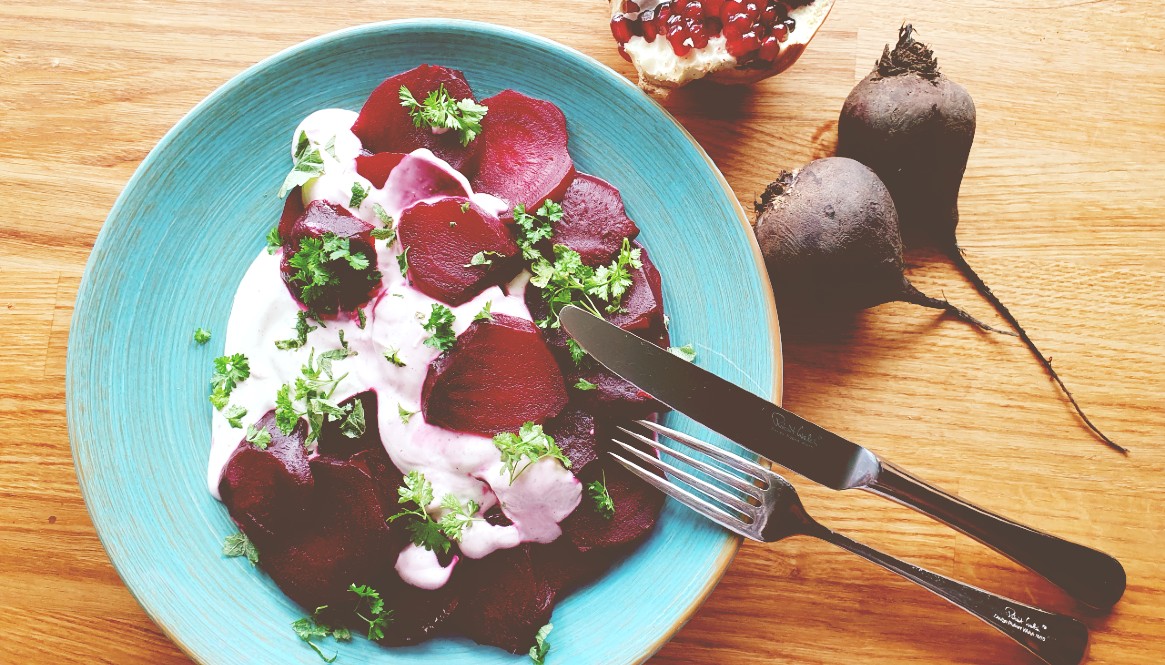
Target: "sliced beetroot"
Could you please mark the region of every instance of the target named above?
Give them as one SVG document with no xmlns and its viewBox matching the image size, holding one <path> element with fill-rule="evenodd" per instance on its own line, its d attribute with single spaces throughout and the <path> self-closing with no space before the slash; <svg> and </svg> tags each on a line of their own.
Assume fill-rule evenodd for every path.
<svg viewBox="0 0 1165 665">
<path fill-rule="evenodd" d="M 403 247 L 407 248 L 409 261 L 408 275 L 412 285 L 423 293 L 451 305 L 465 303 L 486 287 L 512 274 L 514 266 L 512 259 L 519 251 L 506 226 L 493 215 L 462 197 L 451 197 L 428 203 L 417 203 L 403 212 L 398 225 L 398 236 Z M 480 254 L 486 263 L 473 266 L 474 257 Z"/>
<path fill-rule="evenodd" d="M 289 193 L 284 203 L 278 227 L 278 232 L 282 243 L 287 239 L 291 237 L 292 231 L 296 221 L 304 214 L 304 207 L 301 186 L 296 186 Z"/>
<path fill-rule="evenodd" d="M 567 369 L 565 374 L 568 385 L 575 386 L 582 380 L 596 387 L 586 391 L 572 390 L 572 402 L 591 412 L 612 418 L 637 419 L 661 411 L 664 407 L 649 395 L 632 384 L 614 374 L 588 356 L 581 361 L 577 367 Z"/>
<path fill-rule="evenodd" d="M 361 141 L 364 149 L 372 153 L 389 152 L 407 153 L 425 147 L 460 171 L 469 151 L 461 146 L 458 133 L 451 131 L 436 135 L 429 127 L 416 127 L 408 111 L 400 103 L 400 87 L 406 87 L 419 102 L 443 85 L 451 98 L 458 100 L 473 97 L 472 91 L 461 72 L 443 67 L 424 64 L 416 68 L 388 78 L 373 91 L 362 108 L 352 130 Z"/>
<path fill-rule="evenodd" d="M 391 172 L 402 160 L 408 156 L 406 153 L 390 152 L 381 152 L 373 154 L 357 156 L 355 161 L 357 173 L 369 181 L 375 188 L 383 188 Z"/>
<path fill-rule="evenodd" d="M 452 616 L 460 605 L 460 590 L 456 584 L 450 583 L 436 590 L 425 590 L 403 583 L 398 577 L 395 584 L 385 582 L 381 596 L 385 601 L 385 609 L 392 612 L 393 619 L 384 630 L 384 637 L 379 643 L 394 646 L 400 646 L 417 643 L 433 637 Z"/>
<path fill-rule="evenodd" d="M 282 238 L 284 252 L 281 263 L 281 275 L 293 298 L 318 315 L 328 317 L 343 311 L 353 312 L 368 302 L 379 285 L 380 277 L 376 270 L 377 254 L 370 234 L 372 225 L 325 201 L 312 201 L 293 225 L 290 233 Z M 302 249 L 304 241 L 310 238 L 325 243 L 329 235 L 347 240 L 351 255 L 362 254 L 368 263 L 363 269 L 355 269 L 345 258 L 328 259 L 323 264 L 330 276 L 327 284 L 306 291 L 302 288 L 313 278 L 304 279 L 299 274 L 299 269 L 292 266 L 293 257 Z"/>
<path fill-rule="evenodd" d="M 321 427 L 317 447 L 320 456 L 344 459 L 364 450 L 383 449 L 377 425 L 378 403 L 376 391 L 369 390 L 358 394 L 339 403 L 342 409 L 359 402 L 363 410 L 365 421 L 365 432 L 360 436 L 355 438 L 349 437 L 341 431 L 341 420 L 331 421 L 325 420 Z"/>
<path fill-rule="evenodd" d="M 545 423 L 544 431 L 553 438 L 555 442 L 571 463 L 571 469 L 577 473 L 597 458 L 596 437 L 596 425 L 594 417 L 586 411 L 568 405 L 560 414 Z"/>
<path fill-rule="evenodd" d="M 535 633 L 549 621 L 555 597 L 554 589 L 545 577 L 539 574 L 531 559 L 530 546 L 522 545 L 514 548 L 498 551 L 481 560 L 464 562 L 460 572 L 465 591 L 453 617 L 457 631 L 482 644 L 496 646 L 516 654 L 526 653 L 535 643 Z"/>
<path fill-rule="evenodd" d="M 569 351 L 567 343 L 569 336 L 561 326 L 557 327 L 549 326 L 537 326 L 548 347 L 552 350 L 559 359 L 565 362 L 569 362 Z M 537 322 L 546 320 L 550 314 L 550 308 L 544 297 L 544 290 L 531 284 L 527 284 L 524 293 L 524 300 L 533 320 Z"/>
<path fill-rule="evenodd" d="M 644 537 L 653 528 L 663 504 L 664 495 L 632 474 L 613 460 L 603 459 L 583 470 L 579 478 L 584 484 L 605 479 L 606 487 L 615 507 L 614 515 L 609 520 L 598 512 L 593 501 L 585 497 L 573 513 L 561 523 L 564 535 L 581 551 L 585 552 L 593 548 L 612 548 L 634 542 Z"/>
<path fill-rule="evenodd" d="M 531 558 L 537 574 L 548 582 L 559 597 L 574 590 L 583 585 L 597 579 L 617 559 L 626 553 L 620 548 L 601 549 L 593 548 L 581 553 L 567 538 L 561 538 L 549 544 L 529 544 Z"/>
<path fill-rule="evenodd" d="M 453 348 L 430 363 L 422 393 L 422 408 L 426 422 L 451 429 L 488 435 L 516 431 L 527 421 L 541 423 L 559 413 L 568 401 L 561 371 L 533 323 L 511 316 L 495 314 L 492 320 L 476 321 L 458 337 Z"/>
<path fill-rule="evenodd" d="M 632 272 L 632 285 L 624 295 L 621 304 L 621 311 L 607 316 L 610 322 L 626 330 L 639 331 L 664 328 L 663 294 L 660 273 L 651 261 L 645 248 L 638 243 L 632 243 L 633 248 L 639 248 L 642 267 Z"/>
<path fill-rule="evenodd" d="M 553 225 L 553 244 L 561 244 L 579 253 L 584 264 L 594 267 L 611 262 L 618 254 L 624 239 L 635 239 L 639 232 L 638 227 L 626 214 L 623 202 L 618 189 L 600 178 L 579 172 L 566 190 L 561 203 L 563 218 Z"/>
<path fill-rule="evenodd" d="M 476 174 L 470 179 L 473 190 L 491 194 L 505 200 L 512 206 L 524 204 L 527 210 L 535 210 L 547 199 L 560 200 L 576 174 L 567 148 L 568 136 L 565 116 L 554 103 L 529 97 L 512 90 L 506 90 L 481 102 L 490 109 L 482 122 L 482 132 L 471 145 L 475 153 Z"/>
<path fill-rule="evenodd" d="M 286 533 L 302 521 L 310 501 L 314 482 L 304 448 L 307 433 L 305 422 L 300 421 L 290 435 L 284 435 L 275 423 L 273 410 L 259 420 L 256 427 L 269 433 L 272 439 L 264 450 L 242 441 L 228 460 L 219 483 L 219 493 L 231 516 L 245 534 L 257 544 L 263 544 Z"/>
</svg>

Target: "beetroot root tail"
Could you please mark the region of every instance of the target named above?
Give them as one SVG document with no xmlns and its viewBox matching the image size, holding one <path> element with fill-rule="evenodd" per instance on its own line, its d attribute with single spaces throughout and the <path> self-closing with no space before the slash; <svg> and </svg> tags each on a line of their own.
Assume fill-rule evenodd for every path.
<svg viewBox="0 0 1165 665">
<path fill-rule="evenodd" d="M 1123 454 L 1128 455 L 1128 449 L 1114 442 L 1091 421 L 1064 382 L 1052 366 L 1051 360 L 1042 353 L 1012 313 L 993 292 L 966 260 L 957 243 L 949 254 L 959 269 L 972 283 L 976 288 L 993 306 L 1000 315 L 1018 332 L 1018 336 L 1025 344 L 1065 395 L 1076 413 L 1090 431 L 1106 445 Z"/>
<path fill-rule="evenodd" d="M 941 310 L 965 322 L 975 326 L 982 330 L 1010 336 L 1017 336 L 1015 332 L 994 327 L 981 321 L 962 309 L 954 305 L 945 299 L 935 298 L 924 294 L 907 281 L 901 299 L 906 302 L 934 309 Z"/>
</svg>

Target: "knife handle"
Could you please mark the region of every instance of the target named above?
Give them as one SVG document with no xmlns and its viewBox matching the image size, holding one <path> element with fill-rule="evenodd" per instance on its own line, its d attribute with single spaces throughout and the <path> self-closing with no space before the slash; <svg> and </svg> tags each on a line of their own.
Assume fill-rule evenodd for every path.
<svg viewBox="0 0 1165 665">
<path fill-rule="evenodd" d="M 894 500 L 945 523 L 994 549 L 1045 578 L 1085 605 L 1098 609 L 1109 609 L 1121 598 L 1127 584 L 1124 567 L 1114 558 L 1104 553 L 1019 524 L 954 496 L 882 460 L 882 473 L 864 489 Z"/>
</svg>

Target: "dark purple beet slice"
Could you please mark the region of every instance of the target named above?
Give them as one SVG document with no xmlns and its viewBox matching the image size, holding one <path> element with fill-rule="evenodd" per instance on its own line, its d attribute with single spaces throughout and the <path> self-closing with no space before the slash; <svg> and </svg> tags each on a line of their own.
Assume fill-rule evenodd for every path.
<svg viewBox="0 0 1165 665">
<path fill-rule="evenodd" d="M 637 419 L 662 410 L 663 406 L 649 395 L 606 369 L 588 356 L 577 367 L 567 369 L 565 374 L 568 385 L 574 387 L 581 379 L 595 386 L 593 390 L 582 391 L 571 389 L 572 402 L 589 411 L 611 418 Z"/>
<path fill-rule="evenodd" d="M 321 316 L 332 316 L 342 311 L 354 311 L 369 301 L 379 284 L 379 276 L 375 269 L 377 256 L 370 233 L 372 225 L 325 201 L 312 201 L 293 225 L 290 234 L 282 237 L 284 252 L 281 265 L 282 277 L 294 299 Z M 302 282 L 293 278 L 298 271 L 290 265 L 291 258 L 301 249 L 301 243 L 308 238 L 322 238 L 327 232 L 349 240 L 350 254 L 362 253 L 368 262 L 368 268 L 361 270 L 353 269 L 345 259 L 329 260 L 326 265 L 333 275 L 333 282 L 324 286 L 306 302 L 302 296 Z"/>
<path fill-rule="evenodd" d="M 646 535 L 654 526 L 664 500 L 663 494 L 637 478 L 617 463 L 602 459 L 598 464 L 592 464 L 582 471 L 580 479 L 584 484 L 605 478 L 607 488 L 615 507 L 614 518 L 606 519 L 596 509 L 593 501 L 587 495 L 575 511 L 561 523 L 564 535 L 582 552 L 595 548 L 608 548 L 621 546 L 638 540 Z"/>
<path fill-rule="evenodd" d="M 549 544 L 529 544 L 531 558 L 538 575 L 545 579 L 560 597 L 598 578 L 616 560 L 627 553 L 621 548 L 591 549 L 582 553 L 566 538 L 560 538 Z"/>
<path fill-rule="evenodd" d="M 562 244 L 579 253 L 584 264 L 594 267 L 609 263 L 616 257 L 625 238 L 634 240 L 639 232 L 637 226 L 626 214 L 618 189 L 603 180 L 591 175 L 579 173 L 567 189 L 561 202 L 564 217 L 553 226 L 553 244 Z"/>
<path fill-rule="evenodd" d="M 409 268 L 408 275 L 412 285 L 423 293 L 451 305 L 458 305 L 468 301 L 487 286 L 513 274 L 515 265 L 511 260 L 519 251 L 504 224 L 494 216 L 463 197 L 451 197 L 428 203 L 417 203 L 403 212 L 398 225 L 398 236 L 403 247 L 408 248 Z M 471 265 L 473 258 L 480 252 L 489 264 Z"/>
<path fill-rule="evenodd" d="M 560 327 L 538 326 L 540 332 L 547 345 L 561 361 L 569 363 L 570 356 L 567 343 L 569 337 L 564 329 Z M 524 301 L 535 323 L 544 320 L 550 315 L 550 308 L 543 295 L 543 289 L 527 283 L 524 293 Z"/>
<path fill-rule="evenodd" d="M 259 546 L 295 528 L 302 520 L 312 495 L 313 479 L 304 449 L 307 423 L 300 421 L 290 435 L 284 435 L 275 424 L 274 412 L 269 412 L 255 424 L 260 429 L 265 429 L 271 436 L 271 442 L 262 450 L 243 440 L 228 460 L 219 483 L 219 493 L 231 516 L 247 536 Z"/>
<path fill-rule="evenodd" d="M 361 451 L 377 449 L 383 451 L 377 424 L 378 404 L 376 391 L 368 390 L 339 403 L 341 408 L 359 401 L 363 408 L 366 426 L 364 434 L 356 438 L 347 437 L 341 430 L 341 421 L 330 421 L 326 419 L 321 427 L 317 450 L 321 456 L 342 459 L 346 459 Z"/>
<path fill-rule="evenodd" d="M 527 421 L 541 423 L 559 413 L 566 404 L 567 396 L 561 372 L 535 326 L 530 321 L 496 313 L 491 320 L 473 322 L 457 339 L 453 348 L 430 363 L 422 393 L 422 408 L 426 422 L 451 429 L 488 435 L 516 431 Z"/>
<path fill-rule="evenodd" d="M 516 654 L 526 653 L 534 644 L 536 631 L 549 622 L 555 597 L 554 589 L 545 577 L 539 574 L 532 561 L 528 545 L 522 545 L 515 548 L 498 551 L 483 559 L 475 561 L 464 561 L 459 572 L 464 591 L 453 618 L 457 631 L 480 643 L 499 647 Z"/>
<path fill-rule="evenodd" d="M 407 109 L 400 105 L 400 88 L 405 85 L 419 102 L 442 85 L 452 98 L 458 100 L 474 96 L 461 71 L 426 64 L 388 78 L 373 91 L 362 108 L 352 130 L 361 141 L 364 149 L 372 153 L 389 152 L 407 153 L 419 148 L 427 148 L 440 158 L 460 170 L 468 155 L 468 150 L 461 146 L 458 133 L 453 131 L 435 135 L 428 127 L 416 127 Z"/>
<path fill-rule="evenodd" d="M 547 199 L 560 200 L 576 173 L 567 148 L 568 136 L 565 116 L 557 106 L 550 102 L 529 97 L 512 90 L 506 90 L 481 102 L 490 109 L 482 121 L 482 132 L 470 145 L 475 155 L 476 172 L 470 180 L 474 191 L 486 192 L 503 199 L 513 206 L 524 204 L 527 210 L 534 211 Z"/>
<path fill-rule="evenodd" d="M 641 268 L 632 272 L 632 285 L 624 295 L 621 304 L 622 310 L 607 317 L 610 322 L 626 330 L 637 331 L 652 329 L 662 329 L 664 325 L 664 314 L 661 278 L 659 271 L 650 260 L 646 249 L 638 243 L 632 243 L 632 246 L 641 250 L 640 256 L 642 264 Z"/>
<path fill-rule="evenodd" d="M 585 411 L 568 405 L 559 415 L 545 423 L 544 431 L 551 436 L 562 451 L 571 462 L 571 468 L 576 474 L 597 458 L 596 437 L 596 426 L 594 417 Z"/>
<path fill-rule="evenodd" d="M 284 203 L 278 227 L 281 243 L 291 236 L 295 222 L 303 215 L 304 209 L 301 186 L 296 186 L 289 193 Z"/>
<path fill-rule="evenodd" d="M 385 629 L 385 638 L 380 643 L 395 646 L 412 644 L 431 638 L 452 616 L 461 602 L 460 590 L 457 584 L 451 582 L 436 590 L 424 590 L 401 582 L 398 577 L 395 585 L 386 584 L 387 591 L 381 594 L 385 601 L 385 608 L 393 611 L 393 620 Z"/>
<path fill-rule="evenodd" d="M 356 172 L 369 181 L 375 188 L 383 188 L 391 172 L 407 155 L 406 153 L 392 152 L 381 152 L 376 154 L 356 156 Z"/>
</svg>

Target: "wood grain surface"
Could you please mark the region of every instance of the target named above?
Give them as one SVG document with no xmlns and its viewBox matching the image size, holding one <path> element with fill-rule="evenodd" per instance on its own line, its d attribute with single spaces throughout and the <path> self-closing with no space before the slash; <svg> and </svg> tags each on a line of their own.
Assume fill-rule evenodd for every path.
<svg viewBox="0 0 1165 665">
<path fill-rule="evenodd" d="M 962 193 L 960 238 L 968 257 L 1050 356 L 1096 422 L 1132 453 L 1122 458 L 1089 435 L 1028 351 L 1015 339 L 981 333 L 929 310 L 894 303 L 785 336 L 786 405 L 952 491 L 1027 523 L 1111 552 L 1127 566 L 1127 595 L 1110 614 L 1085 617 L 1094 634 L 1089 663 L 1165 663 L 1165 495 L 1158 488 L 1165 470 L 1165 304 L 1165 14 L 1155 2 L 839 1 L 828 23 L 794 69 L 747 90 L 691 87 L 667 105 L 712 155 L 746 207 L 776 174 L 832 152 L 841 102 L 906 18 L 935 49 L 946 73 L 969 88 L 977 103 L 979 128 Z M 0 437 L 0 613 L 6 625 L 0 663 L 181 663 L 189 661 L 145 616 L 109 563 L 85 511 L 73 471 L 64 410 L 64 372 L 70 313 L 88 253 L 115 197 L 154 143 L 195 103 L 242 69 L 304 38 L 364 22 L 413 16 L 457 16 L 511 25 L 553 38 L 629 74 L 632 69 L 615 54 L 601 0 L 437 2 L 10 1 L 0 4 Z M 946 603 L 827 544 L 797 538 L 771 547 L 748 543 L 704 608 L 652 662 L 667 665 L 729 663 L 1033 663 L 1026 652 Z M 831 493 L 798 481 L 807 509 L 825 524 L 922 565 L 1017 599 L 1063 611 L 1080 611 L 1048 584 L 950 529 L 869 495 Z M 945 296 L 991 322 L 999 319 L 940 254 L 909 253 L 910 276 L 924 291 Z"/>
</svg>

